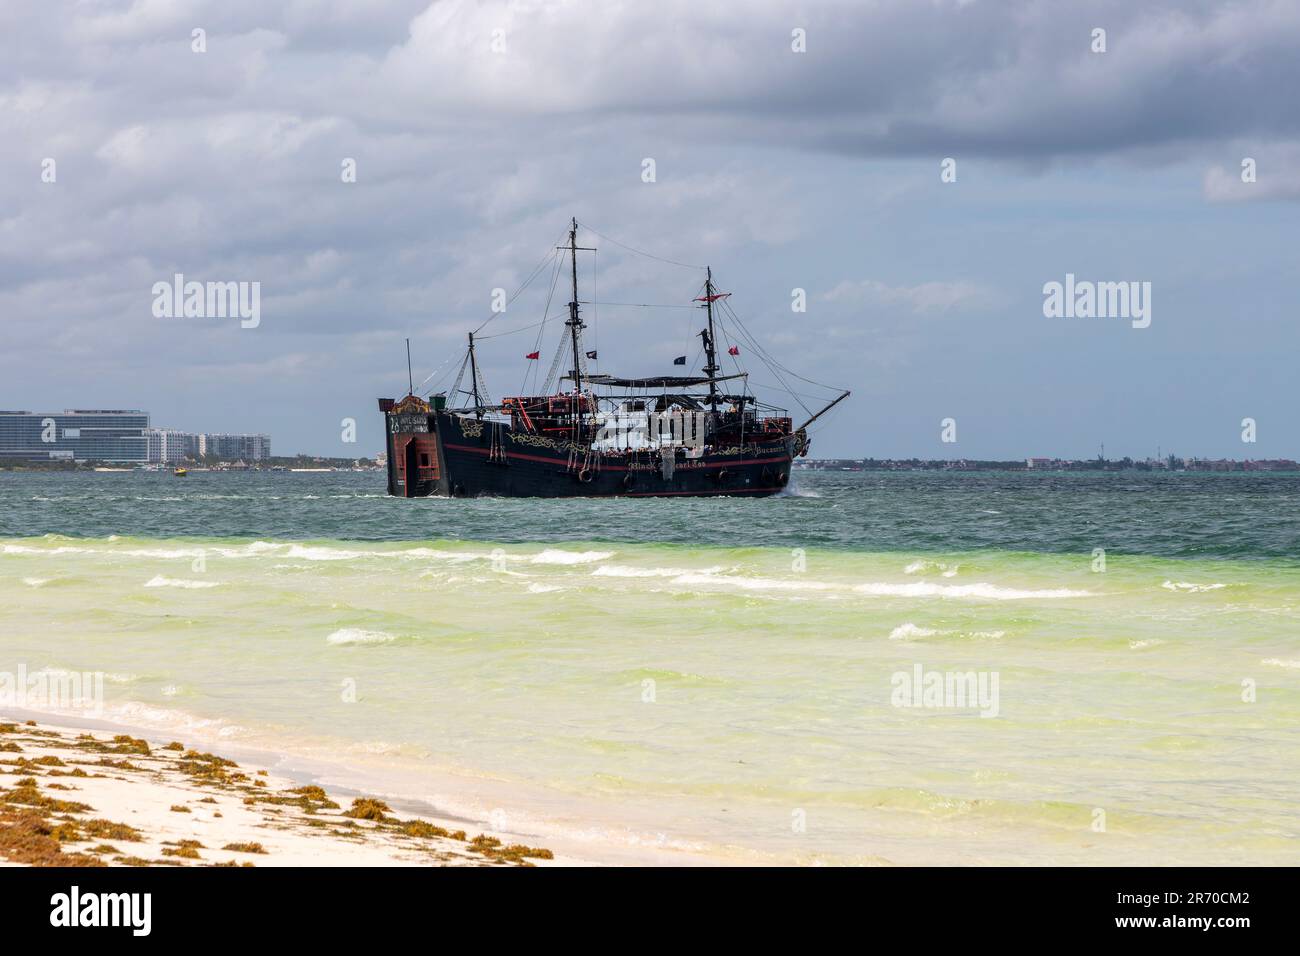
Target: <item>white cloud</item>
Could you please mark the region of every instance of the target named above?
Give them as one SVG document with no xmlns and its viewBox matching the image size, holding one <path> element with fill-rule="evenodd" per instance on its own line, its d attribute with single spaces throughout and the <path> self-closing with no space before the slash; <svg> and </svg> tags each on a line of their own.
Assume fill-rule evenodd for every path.
<svg viewBox="0 0 1300 956">
<path fill-rule="evenodd" d="M 1208 202 L 1225 203 L 1300 199 L 1300 146 L 1286 146 L 1267 148 L 1262 152 L 1249 146 L 1238 146 L 1242 159 L 1253 159 L 1254 182 L 1243 181 L 1243 167 L 1240 162 L 1234 167 L 1217 164 L 1207 168 L 1203 178 L 1203 195 Z"/>
</svg>

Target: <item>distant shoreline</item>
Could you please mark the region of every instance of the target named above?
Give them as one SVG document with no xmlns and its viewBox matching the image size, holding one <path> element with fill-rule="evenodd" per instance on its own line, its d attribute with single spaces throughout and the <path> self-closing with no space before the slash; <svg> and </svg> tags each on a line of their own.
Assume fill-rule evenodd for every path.
<svg viewBox="0 0 1300 956">
<path fill-rule="evenodd" d="M 1102 472 L 1209 473 L 1300 473 L 1300 462 L 1288 459 L 1186 459 L 1137 461 L 1126 458 L 1117 460 L 1105 459 L 1066 460 L 1062 459 L 987 460 L 965 459 L 812 459 L 794 464 L 796 471 L 972 471 L 1029 473 Z"/>
<path fill-rule="evenodd" d="M 170 475 L 174 467 L 184 468 L 189 474 L 286 472 L 293 473 L 381 472 L 385 467 L 367 458 L 336 463 L 262 464 L 219 463 L 215 465 L 189 464 L 146 465 L 116 462 L 52 462 L 48 464 L 36 462 L 0 462 L 0 472 L 54 474 L 78 472 L 103 473 L 138 473 Z"/>
<path fill-rule="evenodd" d="M 1031 465 L 1019 460 L 935 459 L 808 459 L 794 462 L 793 467 L 796 472 L 890 472 L 911 471 L 1041 473 L 1192 473 L 1254 473 L 1291 474 L 1300 473 L 1300 462 L 1288 459 L 1180 459 L 1176 465 L 1149 461 L 1115 460 L 1053 460 L 1048 463 Z M 189 475 L 267 473 L 317 474 L 384 472 L 385 465 L 361 458 L 358 462 L 295 465 L 222 463 L 214 466 L 187 464 L 183 466 Z M 31 474 L 101 473 L 132 474 L 136 473 L 170 475 L 173 466 L 143 465 L 97 462 L 56 463 L 12 462 L 0 461 L 0 473 Z"/>
</svg>

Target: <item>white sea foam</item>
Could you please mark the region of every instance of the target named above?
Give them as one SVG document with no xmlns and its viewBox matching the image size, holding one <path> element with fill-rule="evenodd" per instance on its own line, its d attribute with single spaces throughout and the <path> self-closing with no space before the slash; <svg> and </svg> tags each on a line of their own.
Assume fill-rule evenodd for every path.
<svg viewBox="0 0 1300 956">
<path fill-rule="evenodd" d="M 385 632 L 368 630 L 356 628 L 344 628 L 335 631 L 326 638 L 327 643 L 334 645 L 344 645 L 359 644 L 363 645 L 387 643 L 396 640 L 395 635 Z"/>
<path fill-rule="evenodd" d="M 822 498 L 821 494 L 817 492 L 809 490 L 802 490 L 796 487 L 792 483 L 786 487 L 783 491 L 778 494 L 778 497 L 815 498 Z"/>
<path fill-rule="evenodd" d="M 541 564 L 569 565 L 591 563 L 605 560 L 613 556 L 614 552 L 589 551 L 583 552 L 573 552 L 556 549 L 547 549 L 531 557 L 530 563 Z"/>
<path fill-rule="evenodd" d="M 354 559 L 364 557 L 366 552 L 353 550 L 314 546 L 305 546 L 294 544 L 289 547 L 286 557 L 302 559 L 312 561 L 333 561 Z"/>
<path fill-rule="evenodd" d="M 1228 585 L 1221 583 L 1199 584 L 1187 582 L 1174 582 L 1167 580 L 1160 586 L 1170 591 L 1188 593 L 1197 593 L 1215 590 L 1223 588 Z"/>
<path fill-rule="evenodd" d="M 852 586 L 846 584 L 804 579 L 785 579 L 714 573 L 711 569 L 707 571 L 685 571 L 672 577 L 671 584 L 708 588 L 733 588 L 750 591 L 821 592 L 848 590 L 860 594 L 890 597 L 931 597 L 986 600 L 1013 600 L 1058 599 L 1093 596 L 1093 592 L 1069 589 L 1019 589 L 984 583 L 964 585 L 944 585 L 927 582 L 870 582 Z M 671 569 L 625 569 L 617 566 L 593 570 L 593 575 L 624 577 L 666 577 Z"/>
<path fill-rule="evenodd" d="M 557 585 L 547 585 L 533 582 L 527 586 L 527 591 L 534 594 L 554 592 L 563 589 Z"/>
<path fill-rule="evenodd" d="M 404 558 L 415 559 L 431 559 L 444 561 L 454 564 L 459 564 L 483 560 L 493 560 L 493 555 L 487 552 L 452 552 L 426 548 L 414 548 L 394 553 Z M 518 556 L 508 555 L 503 555 L 504 560 L 519 560 Z"/>
<path fill-rule="evenodd" d="M 37 588 L 41 587 L 50 582 L 53 579 L 30 577 L 25 577 L 21 579 L 22 583 L 30 587 Z"/>
<path fill-rule="evenodd" d="M 835 589 L 837 585 L 819 581 L 747 577 L 736 575 L 721 575 L 698 572 L 690 572 L 679 575 L 672 580 L 673 584 L 701 586 L 723 586 L 755 591 L 772 590 L 793 591 L 814 590 L 818 591 Z"/>
<path fill-rule="evenodd" d="M 0 547 L 0 553 L 7 554 L 43 555 L 56 556 L 72 554 L 87 555 L 101 555 L 113 557 L 137 557 L 157 560 L 190 559 L 216 554 L 225 557 L 249 557 L 281 549 L 284 545 L 256 541 L 246 546 L 234 548 L 207 548 L 198 546 L 167 548 L 131 548 L 127 549 L 68 545 L 53 547 L 35 547 L 19 544 L 6 544 Z M 108 543 L 120 540 L 117 535 L 104 540 Z"/>
<path fill-rule="evenodd" d="M 960 565 L 950 565 L 946 563 L 937 561 L 919 559 L 907 565 L 904 569 L 904 573 L 909 575 L 924 574 L 939 572 L 944 577 L 954 577 L 957 573 Z"/>
<path fill-rule="evenodd" d="M 909 622 L 908 622 L 893 629 L 889 635 L 889 640 L 908 640 L 913 638 L 933 636 L 939 632 L 933 629 L 919 627 Z"/>
<path fill-rule="evenodd" d="M 999 630 L 963 632 L 954 630 L 941 630 L 919 627 L 909 621 L 892 630 L 889 636 L 890 640 L 899 640 L 903 641 L 941 635 L 957 635 L 964 638 L 996 640 L 1005 636 L 1005 631 Z"/>
<path fill-rule="evenodd" d="M 161 549 L 148 549 L 112 550 L 87 549 L 87 553 L 98 553 L 165 560 L 172 559 L 191 559 L 205 556 L 207 552 L 202 548 L 183 548 Z"/>
<path fill-rule="evenodd" d="M 1300 669 L 1300 660 L 1291 660 L 1276 658 L 1271 658 L 1261 661 L 1264 665 L 1275 666 L 1290 669 Z"/>
<path fill-rule="evenodd" d="M 719 566 L 701 569 L 691 569 L 664 567 L 641 568 L 617 565 L 601 565 L 592 571 L 593 576 L 628 578 L 677 577 L 684 575 L 693 574 L 715 575 L 724 570 Z"/>
<path fill-rule="evenodd" d="M 875 596 L 900 597 L 933 597 L 967 599 L 1000 600 L 1060 599 L 1093 596 L 1093 592 L 1059 588 L 1031 590 L 1005 587 L 984 583 L 964 585 L 943 585 L 926 582 L 905 583 L 901 584 L 877 582 L 856 585 L 853 590 L 859 593 Z"/>
<path fill-rule="evenodd" d="M 285 548 L 283 544 L 257 540 L 246 545 L 235 548 L 219 548 L 215 549 L 220 556 L 233 558 L 252 557 L 273 552 L 278 552 Z"/>
<path fill-rule="evenodd" d="M 211 588 L 220 586 L 221 582 L 186 579 L 175 579 L 167 578 L 161 575 L 157 575 L 143 585 L 148 588 L 171 587 L 187 589 L 196 589 Z"/>
<path fill-rule="evenodd" d="M 129 701 L 105 706 L 105 718 L 125 724 L 145 728 L 170 731 L 178 736 L 185 734 L 197 734 L 207 737 L 229 738 L 239 736 L 244 732 L 242 727 L 222 718 L 204 718 L 179 710 L 155 706 L 140 702 Z"/>
<path fill-rule="evenodd" d="M 1154 638 L 1147 639 L 1133 640 L 1129 642 L 1129 649 L 1141 649 L 1147 647 L 1156 646 L 1165 643 L 1164 641 Z"/>
<path fill-rule="evenodd" d="M 75 554 L 94 553 L 92 549 L 70 546 L 63 546 L 52 548 L 37 548 L 23 545 L 7 544 L 0 548 L 0 553 L 11 554 L 52 555 Z"/>
</svg>

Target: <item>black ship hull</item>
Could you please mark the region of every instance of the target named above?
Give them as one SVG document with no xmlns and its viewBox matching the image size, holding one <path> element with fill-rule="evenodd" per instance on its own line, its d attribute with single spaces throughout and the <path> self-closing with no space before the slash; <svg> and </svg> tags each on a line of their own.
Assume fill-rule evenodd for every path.
<svg viewBox="0 0 1300 956">
<path fill-rule="evenodd" d="M 615 497 L 768 496 L 782 491 L 788 483 L 796 439 L 792 436 L 705 450 L 695 458 L 687 448 L 599 453 L 566 440 L 516 430 L 506 423 L 438 410 L 429 413 L 387 410 L 388 493 L 399 497 L 482 496 L 558 498 L 567 497 Z"/>
</svg>

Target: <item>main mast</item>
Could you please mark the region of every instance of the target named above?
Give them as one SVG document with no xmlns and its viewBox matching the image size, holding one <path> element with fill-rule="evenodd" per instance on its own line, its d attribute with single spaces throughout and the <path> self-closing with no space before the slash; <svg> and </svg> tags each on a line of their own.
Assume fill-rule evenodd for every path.
<svg viewBox="0 0 1300 956">
<path fill-rule="evenodd" d="M 707 362 L 703 370 L 709 378 L 709 390 L 711 411 L 716 418 L 717 410 L 717 386 L 714 380 L 720 368 L 717 363 L 714 337 L 715 333 L 713 310 L 714 293 L 711 278 L 711 266 L 707 270 L 705 296 L 705 306 L 707 313 L 708 327 L 706 332 L 703 336 Z"/>
<path fill-rule="evenodd" d="M 584 326 L 579 317 L 577 272 L 576 267 L 576 234 L 577 224 L 574 216 L 569 237 L 570 243 L 572 290 L 572 299 L 569 304 L 570 316 L 566 324 L 570 327 L 573 359 L 573 376 L 575 384 L 575 394 L 580 396 L 582 391 L 580 352 L 580 331 Z"/>
</svg>

